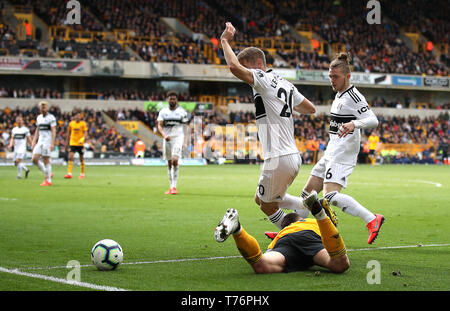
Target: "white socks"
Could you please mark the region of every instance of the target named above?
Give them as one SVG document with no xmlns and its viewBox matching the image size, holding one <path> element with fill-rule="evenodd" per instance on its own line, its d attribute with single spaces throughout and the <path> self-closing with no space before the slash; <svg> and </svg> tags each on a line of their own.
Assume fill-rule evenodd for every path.
<svg viewBox="0 0 450 311">
<path fill-rule="evenodd" d="M 177 182 L 179 174 L 179 166 L 173 166 L 172 169 L 172 186 L 170 187 L 175 188 L 176 188 L 177 184 Z"/>
<path fill-rule="evenodd" d="M 168 176 L 170 188 L 172 188 L 173 181 L 172 172 L 172 167 L 169 168 L 168 166 Z"/>
<path fill-rule="evenodd" d="M 367 223 L 375 219 L 375 215 L 360 204 L 353 198 L 351 196 L 337 192 L 338 191 L 334 191 L 328 193 L 323 197 L 327 199 L 329 203 L 340 208 L 344 212 L 353 216 L 359 217 Z"/>
<path fill-rule="evenodd" d="M 286 215 L 286 214 L 283 210 L 279 209 L 275 212 L 275 213 L 269 216 L 268 217 L 271 222 L 277 226 L 280 230 L 282 229 L 281 224 L 281 223 L 283 219 Z"/>
<path fill-rule="evenodd" d="M 22 177 L 22 163 L 18 163 L 17 168 L 17 177 L 20 178 Z"/>
<path fill-rule="evenodd" d="M 46 174 L 46 169 L 42 161 L 39 160 L 37 163 L 38 168 L 42 171 L 45 176 Z"/>
<path fill-rule="evenodd" d="M 291 195 L 286 193 L 282 200 L 279 204 L 280 209 L 286 209 L 293 210 L 303 218 L 309 217 L 308 216 L 310 212 L 307 208 L 304 207 L 303 203 L 303 199 L 299 197 Z"/>
<path fill-rule="evenodd" d="M 51 178 L 52 172 L 51 164 L 50 163 L 46 165 L 46 178 L 48 182 L 51 182 Z"/>
<path fill-rule="evenodd" d="M 169 180 L 170 188 L 173 188 L 177 186 L 177 182 L 179 174 L 179 166 L 173 166 L 170 168 L 168 168 L 168 176 Z"/>
</svg>

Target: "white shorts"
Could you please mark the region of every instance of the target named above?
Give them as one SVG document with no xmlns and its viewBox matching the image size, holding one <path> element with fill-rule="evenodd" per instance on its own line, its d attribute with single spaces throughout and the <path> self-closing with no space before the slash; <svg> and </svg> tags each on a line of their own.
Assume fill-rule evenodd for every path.
<svg viewBox="0 0 450 311">
<path fill-rule="evenodd" d="M 288 188 L 298 175 L 302 162 L 301 157 L 299 153 L 295 153 L 278 157 L 270 158 L 264 161 L 261 174 L 258 182 L 258 186 L 256 190 L 256 194 L 260 200 L 267 203 L 276 202 L 280 202 L 286 194 Z"/>
<path fill-rule="evenodd" d="M 311 171 L 311 175 L 324 179 L 324 183 L 336 183 L 341 185 L 346 189 L 348 178 L 352 173 L 355 166 L 354 165 L 350 165 L 338 163 L 329 160 L 322 157 L 316 164 Z"/>
<path fill-rule="evenodd" d="M 24 152 L 14 152 L 13 158 L 14 160 L 15 161 L 19 159 L 21 160 L 25 158 L 26 153 Z"/>
<path fill-rule="evenodd" d="M 163 145 L 163 156 L 165 160 L 170 160 L 174 157 L 176 157 L 180 159 L 182 156 L 182 151 L 184 139 L 183 137 L 171 137 L 170 141 L 166 141 L 164 138 Z"/>
<path fill-rule="evenodd" d="M 50 144 L 37 143 L 34 148 L 32 153 L 33 155 L 37 154 L 46 157 L 50 157 L 51 153 L 50 146 Z"/>
</svg>

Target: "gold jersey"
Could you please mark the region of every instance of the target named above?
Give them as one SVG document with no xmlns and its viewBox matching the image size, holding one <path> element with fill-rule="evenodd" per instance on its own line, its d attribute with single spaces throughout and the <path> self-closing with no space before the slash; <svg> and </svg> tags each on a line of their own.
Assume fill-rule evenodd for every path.
<svg viewBox="0 0 450 311">
<path fill-rule="evenodd" d="M 74 121 L 70 121 L 68 131 L 70 131 L 70 146 L 83 146 L 85 142 L 85 134 L 87 131 L 87 126 L 85 121 L 80 121 L 78 122 Z"/>
<path fill-rule="evenodd" d="M 272 249 L 275 245 L 278 240 L 288 234 L 305 230 L 309 230 L 313 231 L 320 236 L 321 236 L 320 230 L 316 220 L 317 219 L 307 218 L 300 221 L 295 222 L 286 227 L 282 229 L 270 244 L 269 243 L 268 249 Z"/>
<path fill-rule="evenodd" d="M 369 149 L 372 150 L 376 150 L 378 144 L 380 140 L 378 136 L 376 136 L 370 135 L 368 141 L 369 139 Z"/>
</svg>

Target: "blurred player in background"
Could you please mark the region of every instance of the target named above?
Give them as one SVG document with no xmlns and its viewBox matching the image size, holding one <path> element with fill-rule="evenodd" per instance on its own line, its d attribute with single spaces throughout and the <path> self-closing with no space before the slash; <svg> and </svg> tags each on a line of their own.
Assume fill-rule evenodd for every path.
<svg viewBox="0 0 450 311">
<path fill-rule="evenodd" d="M 63 177 L 67 179 L 72 178 L 72 173 L 74 156 L 75 152 L 79 154 L 80 166 L 80 174 L 79 178 L 84 180 L 85 176 L 85 170 L 84 149 L 84 145 L 86 138 L 86 134 L 88 130 L 86 122 L 81 119 L 81 113 L 77 111 L 73 119 L 69 124 L 67 131 L 67 142 L 70 147 L 68 158 L 68 169 L 67 174 Z"/>
<path fill-rule="evenodd" d="M 372 131 L 372 132 L 368 139 L 369 143 L 369 154 L 368 156 L 372 166 L 375 166 L 377 157 L 377 151 L 380 140 L 379 136 L 377 136 L 376 131 Z"/>
<path fill-rule="evenodd" d="M 177 194 L 177 184 L 179 173 L 179 160 L 182 156 L 182 151 L 187 145 L 188 136 L 186 123 L 188 122 L 187 112 L 183 108 L 178 105 L 178 97 L 176 92 L 168 92 L 168 98 L 169 106 L 162 108 L 157 117 L 157 129 L 164 139 L 163 144 L 163 153 L 164 157 L 168 162 L 168 175 L 170 187 L 168 191 L 164 194 Z"/>
<path fill-rule="evenodd" d="M 256 111 L 255 115 L 259 138 L 262 147 L 264 162 L 255 196 L 255 201 L 263 212 L 267 215 L 270 221 L 280 229 L 282 221 L 286 214 L 282 209 L 296 210 L 304 215 L 309 215 L 309 211 L 304 207 L 301 198 L 285 193 L 298 174 L 302 161 L 301 156 L 297 148 L 294 133 L 293 111 L 304 114 L 315 114 L 315 106 L 299 92 L 293 84 L 277 75 L 272 69 L 267 69 L 265 55 L 263 51 L 255 47 L 247 47 L 236 56 L 230 45 L 236 31 L 231 23 L 226 23 L 226 28 L 220 37 L 225 59 L 233 75 L 244 82 L 248 83 L 252 88 Z"/>
<path fill-rule="evenodd" d="M 330 63 L 329 76 L 332 88 L 337 93 L 331 107 L 331 113 L 329 133 L 330 139 L 323 156 L 313 168 L 301 196 L 305 198 L 314 191 L 318 193 L 323 190 L 324 196 L 331 204 L 340 208 L 343 212 L 359 217 L 364 220 L 369 231 L 368 244 L 372 244 L 377 237 L 385 218 L 381 215 L 372 213 L 350 196 L 339 192 L 347 186 L 348 179 L 356 165 L 359 151 L 361 138 L 360 129 L 376 128 L 378 124 L 377 118 L 369 107 L 365 98 L 350 82 L 350 63 L 349 55 L 345 53 L 339 53 L 335 59 Z"/>
<path fill-rule="evenodd" d="M 55 146 L 56 130 L 57 123 L 55 117 L 49 113 L 49 103 L 46 101 L 39 102 L 39 107 L 41 114 L 37 117 L 36 124 L 36 130 L 33 138 L 32 145 L 33 152 L 32 157 L 33 162 L 43 173 L 45 177 L 45 181 L 39 185 L 44 186 L 52 186 L 52 171 L 50 159 L 51 152 L 53 151 Z M 42 156 L 43 162 L 39 161 Z"/>
<path fill-rule="evenodd" d="M 25 178 L 27 178 L 30 171 L 25 165 L 22 161 L 25 157 L 26 153 L 26 148 L 27 144 L 31 145 L 31 135 L 29 129 L 25 125 L 22 116 L 18 116 L 16 119 L 17 126 L 13 127 L 11 134 L 11 139 L 8 148 L 10 149 L 14 146 L 14 162 L 17 169 L 17 178 L 20 179 L 22 178 L 22 171 L 25 170 Z"/>
</svg>

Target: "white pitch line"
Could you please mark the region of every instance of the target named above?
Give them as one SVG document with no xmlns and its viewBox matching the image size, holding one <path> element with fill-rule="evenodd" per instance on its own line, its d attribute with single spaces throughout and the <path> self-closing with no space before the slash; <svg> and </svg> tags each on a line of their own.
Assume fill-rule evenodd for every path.
<svg viewBox="0 0 450 311">
<path fill-rule="evenodd" d="M 125 289 L 115 287 L 98 285 L 84 282 L 72 281 L 60 278 L 38 274 L 25 272 L 21 271 L 17 269 L 9 269 L 0 267 L 0 272 L 8 273 L 23 276 L 40 279 L 53 282 L 64 284 L 92 289 L 106 291 L 128 291 Z"/>
<path fill-rule="evenodd" d="M 418 244 L 417 245 L 413 245 L 397 246 L 390 246 L 374 248 L 369 248 L 351 249 L 347 249 L 347 251 L 369 251 L 376 250 L 395 249 L 413 248 L 426 247 L 441 247 L 450 246 L 450 244 L 430 244 L 426 245 Z"/>
<path fill-rule="evenodd" d="M 122 265 L 136 265 L 145 264 L 168 263 L 177 263 L 182 262 L 210 260 L 225 259 L 240 258 L 243 256 L 238 255 L 234 256 L 228 256 L 208 257 L 192 258 L 172 259 L 164 260 L 148 261 L 130 262 L 126 263 L 122 263 Z M 418 244 L 413 245 L 395 246 L 378 247 L 368 248 L 351 249 L 347 249 L 348 252 L 367 251 L 383 250 L 392 249 L 416 248 L 425 247 L 443 247 L 450 246 L 450 244 L 424 244 L 426 245 Z M 66 266 L 51 266 L 47 267 L 37 267 L 21 268 L 23 271 L 24 269 L 31 270 L 43 270 L 62 269 L 66 269 Z M 80 265 L 80 267 L 91 267 L 94 265 L 90 264 L 88 265 Z"/>
<path fill-rule="evenodd" d="M 437 187 L 442 187 L 442 184 L 436 182 L 423 180 L 416 180 L 415 182 L 430 184 L 435 185 Z"/>
</svg>

